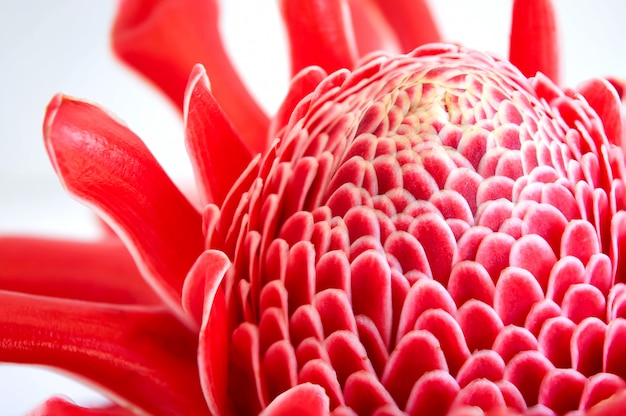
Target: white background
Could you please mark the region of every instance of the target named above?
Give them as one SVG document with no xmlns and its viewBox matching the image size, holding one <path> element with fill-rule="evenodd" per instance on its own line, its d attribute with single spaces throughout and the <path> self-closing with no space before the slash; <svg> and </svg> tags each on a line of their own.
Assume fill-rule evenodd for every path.
<svg viewBox="0 0 626 416">
<path fill-rule="evenodd" d="M 41 127 L 45 106 L 55 93 L 61 92 L 95 101 L 114 112 L 148 143 L 158 159 L 177 182 L 183 184 L 192 180 L 184 148 L 179 114 L 164 98 L 141 79 L 114 59 L 109 50 L 109 32 L 116 2 L 112 0 L 89 1 L 79 0 L 1 0 L 0 5 L 0 233 L 21 233 L 76 236 L 94 236 L 94 223 L 90 213 L 63 192 L 50 166 L 42 144 Z M 284 38 L 275 1 L 229 0 L 223 7 L 223 29 L 233 57 L 243 76 L 266 109 L 273 112 L 287 88 L 288 71 Z M 565 66 L 564 84 L 571 87 L 592 76 L 615 75 L 626 77 L 626 26 L 622 23 L 626 12 L 626 3 L 619 0 L 557 0 L 556 4 L 560 18 Z M 507 54 L 511 2 L 500 0 L 482 1 L 438 0 L 433 2 L 446 39 L 503 55 Z M 51 373 L 19 366 L 0 364 L 0 415 L 20 415 L 50 394 L 64 393 L 81 403 L 93 402 L 98 396 L 68 379 Z"/>
</svg>

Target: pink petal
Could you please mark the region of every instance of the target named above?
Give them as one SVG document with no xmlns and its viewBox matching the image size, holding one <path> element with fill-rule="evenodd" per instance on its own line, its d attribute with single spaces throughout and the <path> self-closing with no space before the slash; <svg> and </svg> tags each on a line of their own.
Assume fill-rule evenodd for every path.
<svg viewBox="0 0 626 416">
<path fill-rule="evenodd" d="M 433 416 L 442 416 L 446 415 L 449 408 L 459 390 L 459 386 L 453 377 L 446 371 L 436 370 L 424 374 L 415 384 L 412 389 L 405 409 L 408 414 L 412 416 L 428 415 Z"/>
<path fill-rule="evenodd" d="M 499 354 L 492 350 L 481 350 L 473 353 L 465 362 L 458 372 L 456 379 L 460 387 L 466 387 L 472 380 L 479 379 L 486 379 L 495 382 L 502 380 L 504 374 L 505 362 Z"/>
<path fill-rule="evenodd" d="M 131 416 L 135 414 L 134 412 L 127 408 L 113 404 L 96 408 L 87 408 L 79 406 L 61 397 L 52 397 L 39 405 L 28 413 L 29 416 L 54 416 L 58 415 L 71 416 Z"/>
<path fill-rule="evenodd" d="M 335 372 L 332 368 L 329 363 L 321 359 L 314 359 L 307 362 L 302 368 L 298 376 L 299 383 L 310 382 L 323 387 L 330 401 L 330 408 L 334 409 L 339 406 L 344 405 L 344 396 L 336 376 Z"/>
<path fill-rule="evenodd" d="M 329 399 L 322 387 L 309 383 L 305 383 L 296 386 L 288 390 L 281 394 L 268 405 L 260 415 L 263 416 L 290 416 L 296 414 L 303 416 L 317 416 L 330 414 Z"/>
<path fill-rule="evenodd" d="M 538 403 L 539 389 L 540 384 L 549 370 L 554 368 L 551 362 L 540 353 L 536 351 L 524 351 L 515 356 L 507 365 L 505 369 L 504 379 L 514 384 L 522 394 L 528 406 L 532 406 Z"/>
<path fill-rule="evenodd" d="M 508 363 L 512 359 L 521 352 L 526 351 L 532 351 L 537 350 L 537 340 L 527 329 L 514 325 L 506 325 L 501 331 L 494 340 L 492 349 L 500 355 L 504 361 Z"/>
<path fill-rule="evenodd" d="M 513 13 L 510 42 L 509 60 L 521 70 L 526 77 L 533 77 L 537 72 L 541 72 L 558 84 L 560 77 L 558 33 L 554 8 L 550 0 L 515 0 L 513 4 Z"/>
<path fill-rule="evenodd" d="M 241 140 L 215 99 L 211 91 L 204 67 L 198 64 L 193 67 L 185 93 L 184 112 L 186 145 L 192 162 L 197 182 L 201 191 L 202 203 L 214 202 L 221 205 L 230 189 L 252 159 L 250 151 Z"/>
<path fill-rule="evenodd" d="M 543 300 L 543 292 L 534 276 L 528 271 L 524 269 L 515 267 L 511 267 L 504 270 L 496 286 L 494 301 L 494 309 L 498 314 L 505 325 L 512 324 L 522 326 L 532 306 L 537 302 Z"/>
<path fill-rule="evenodd" d="M 609 323 L 606 333 L 603 353 L 604 359 L 604 367 L 602 371 L 615 374 L 624 379 L 626 378 L 626 319 L 618 318 Z"/>
<path fill-rule="evenodd" d="M 358 415 L 367 414 L 372 414 L 375 410 L 387 405 L 394 405 L 394 400 L 389 393 L 374 374 L 363 371 L 352 374 L 347 380 L 344 390 L 346 405 L 351 407 Z"/>
<path fill-rule="evenodd" d="M 319 67 L 315 66 L 311 66 L 303 69 L 292 78 L 287 94 L 273 118 L 271 122 L 269 137 L 276 137 L 280 135 L 282 129 L 286 127 L 293 116 L 294 110 L 298 106 L 302 106 L 304 100 L 307 95 L 313 92 L 323 79 L 327 77 L 327 73 Z"/>
<path fill-rule="evenodd" d="M 385 345 L 389 345 L 391 336 L 392 312 L 392 304 L 391 281 L 389 265 L 383 256 L 372 250 L 361 254 L 351 263 L 351 280 L 352 308 L 355 315 L 362 314 L 370 318 L 377 328 Z"/>
<path fill-rule="evenodd" d="M 547 373 L 541 384 L 539 394 L 539 403 L 548 407 L 558 414 L 564 414 L 570 411 L 577 410 L 586 380 L 584 376 L 574 370 L 558 368 L 552 370 Z"/>
<path fill-rule="evenodd" d="M 441 35 L 427 1 L 423 0 L 397 0 L 393 2 L 382 0 L 374 0 L 377 4 L 392 28 L 396 31 L 398 40 L 400 41 L 402 52 L 407 53 L 419 46 L 435 42 L 441 41 Z"/>
<path fill-rule="evenodd" d="M 224 343 L 228 341 L 228 332 L 221 332 L 226 340 L 221 341 L 222 345 L 218 345 L 218 349 L 214 357 L 218 357 L 217 352 L 228 351 L 228 354 L 221 355 L 221 361 L 228 357 L 228 363 L 220 362 L 220 368 L 216 374 L 220 377 L 209 381 L 217 383 L 213 386 L 215 393 L 224 393 L 227 388 L 237 386 L 233 389 L 228 389 L 227 396 L 217 395 L 213 399 L 219 407 L 229 395 L 236 410 L 233 414 L 241 413 L 246 414 L 257 414 L 267 406 L 267 390 L 262 375 L 259 354 L 259 342 L 258 327 L 246 321 L 232 332 L 230 349 L 226 345 L 226 350 L 222 350 Z M 221 382 L 224 365 L 227 369 L 226 375 L 228 382 L 221 385 L 217 384 Z M 204 367 L 209 368 L 213 363 L 203 361 Z"/>
<path fill-rule="evenodd" d="M 47 150 L 53 165 L 63 184 L 71 194 L 93 207 L 106 218 L 122 237 L 137 263 L 142 274 L 174 310 L 182 313 L 180 303 L 183 281 L 189 269 L 203 248 L 201 216 L 174 185 L 138 137 L 100 108 L 79 100 L 57 95 L 48 106 L 44 126 L 44 133 Z"/>
<path fill-rule="evenodd" d="M 589 377 L 602 371 L 603 365 L 603 349 L 607 324 L 599 319 L 591 317 L 584 320 L 576 327 L 572 335 L 570 348 L 572 360 L 572 367 L 583 375 Z"/>
<path fill-rule="evenodd" d="M 575 329 L 575 323 L 564 317 L 556 317 L 549 319 L 545 322 L 537 339 L 538 343 L 538 350 L 557 367 L 562 368 L 568 368 L 572 366 L 570 355 L 570 345 L 573 333 Z"/>
<path fill-rule="evenodd" d="M 580 401 L 580 408 L 583 410 L 588 410 L 604 400 L 608 399 L 615 394 L 626 389 L 626 382 L 615 374 L 600 373 L 590 377 L 585 384 Z M 605 414 L 597 411 L 595 413 L 591 412 L 588 414 Z M 622 412 L 623 408 L 621 408 L 618 414 Z"/>
<path fill-rule="evenodd" d="M 418 330 L 410 332 L 401 339 L 391 355 L 381 379 L 383 384 L 400 408 L 404 408 L 406 404 L 413 386 L 422 375 L 434 370 L 448 370 L 446 361 L 437 339 L 427 331 Z M 420 357 L 420 360 L 415 360 L 415 357 Z"/>
<path fill-rule="evenodd" d="M 448 283 L 447 289 L 457 306 L 461 306 L 467 301 L 471 299 L 476 299 L 488 304 L 492 304 L 495 290 L 495 286 L 489 274 L 480 263 L 471 261 L 462 261 L 454 264 Z"/>
<path fill-rule="evenodd" d="M 424 312 L 415 323 L 415 329 L 428 331 L 436 337 L 444 354 L 450 375 L 456 376 L 459 369 L 470 356 L 470 352 L 465 342 L 464 336 L 462 331 L 455 319 L 448 313 L 440 309 L 431 309 Z"/>
<path fill-rule="evenodd" d="M 482 302 L 473 299 L 468 301 L 458 310 L 456 318 L 464 334 L 468 348 L 472 351 L 491 348 L 498 334 L 502 331 L 503 325 L 501 320 L 492 307 Z"/>
<path fill-rule="evenodd" d="M 0 291 L 0 300 L 3 312 L 1 319 L 3 341 L 0 351 L 0 361 L 7 362 L 53 366 L 91 381 L 97 386 L 113 394 L 122 403 L 131 403 L 141 411 L 151 414 L 191 414 L 208 411 L 200 386 L 196 358 L 197 336 L 179 323 L 167 310 L 160 307 L 127 306 L 50 298 Z"/>
<path fill-rule="evenodd" d="M 527 234 L 519 239 L 512 245 L 510 253 L 510 265 L 531 272 L 543 291 L 547 289 L 550 272 L 557 261 L 557 257 L 545 240 L 538 236 L 533 234 Z"/>
<path fill-rule="evenodd" d="M 268 396 L 271 401 L 281 393 L 288 390 L 296 385 L 298 377 L 296 372 L 298 371 L 296 357 L 293 347 L 287 339 L 278 341 L 271 345 L 264 354 L 262 362 L 262 368 L 268 392 Z"/>
<path fill-rule="evenodd" d="M 348 377 L 354 373 L 361 371 L 366 371 L 375 374 L 373 367 L 367 357 L 367 353 L 356 335 L 348 331 L 336 331 L 326 338 L 324 345 L 330 358 L 332 365 L 336 372 L 340 384 L 345 388 L 345 384 Z"/>
<path fill-rule="evenodd" d="M 463 387 L 455 398 L 451 406 L 453 413 L 455 408 L 458 408 L 464 406 L 476 406 L 487 412 L 494 409 L 499 409 L 505 406 L 504 398 L 500 390 L 496 384 L 491 381 L 484 379 L 478 379 Z"/>
<path fill-rule="evenodd" d="M 585 98 L 589 104 L 596 112 L 602 121 L 605 133 L 609 141 L 616 146 L 622 146 L 623 139 L 622 136 L 622 108 L 620 98 L 614 86 L 606 79 L 595 78 L 584 82 L 576 88 Z"/>
<path fill-rule="evenodd" d="M 0 289 L 54 297 L 69 298 L 120 304 L 161 304 L 160 300 L 138 272 L 137 267 L 123 244 L 115 238 L 95 242 L 0 236 Z"/>
<path fill-rule="evenodd" d="M 425 253 L 429 261 L 431 271 L 434 279 L 446 285 L 450 274 L 452 259 L 456 250 L 456 241 L 452 232 L 443 219 L 439 216 L 435 214 L 424 214 L 415 219 L 411 224 L 408 231 L 422 244 Z"/>
<path fill-rule="evenodd" d="M 356 334 L 357 328 L 353 310 L 349 300 L 343 291 L 335 289 L 327 289 L 316 294 L 313 300 L 313 305 L 318 314 L 323 326 L 325 336 L 327 337 L 335 331 L 346 330 Z"/>
<path fill-rule="evenodd" d="M 424 312 L 430 309 L 441 309 L 453 316 L 456 314 L 456 306 L 448 293 L 442 285 L 435 281 L 427 279 L 420 279 L 411 287 L 407 295 L 400 315 L 397 333 L 397 339 L 399 340 L 406 334 L 413 329 L 416 321 Z"/>
<path fill-rule="evenodd" d="M 152 0 L 124 0 L 119 7 L 112 33 L 114 51 L 120 58 L 156 83 L 169 97 L 178 108 L 182 110 L 185 90 L 189 76 L 195 64 L 200 63 L 206 68 L 213 86 L 212 92 L 227 116 L 250 149 L 256 152 L 262 152 L 267 146 L 266 135 L 269 122 L 267 117 L 260 108 L 238 75 L 223 45 L 219 31 L 217 0 L 168 0 L 164 1 Z"/>
<path fill-rule="evenodd" d="M 356 46 L 354 42 L 347 4 L 340 0 L 308 0 L 302 1 L 280 0 L 280 8 L 287 30 L 290 45 L 291 67 L 292 75 L 309 66 L 315 65 L 319 66 L 328 73 L 330 73 L 342 68 L 352 69 L 357 57 Z"/>
</svg>

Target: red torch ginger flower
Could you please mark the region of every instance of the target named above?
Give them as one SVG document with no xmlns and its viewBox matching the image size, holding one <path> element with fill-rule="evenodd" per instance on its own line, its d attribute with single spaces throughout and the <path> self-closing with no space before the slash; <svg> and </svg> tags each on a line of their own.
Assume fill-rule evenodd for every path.
<svg viewBox="0 0 626 416">
<path fill-rule="evenodd" d="M 58 95 L 49 105 L 43 130 L 51 160 L 66 189 L 100 213 L 120 236 L 140 272 L 114 236 L 103 243 L 76 246 L 87 260 L 73 272 L 62 268 L 75 248 L 37 241 L 56 253 L 30 269 L 21 254 L 29 240 L 5 238 L 1 246 L 13 259 L 2 273 L 3 340 L 0 361 L 51 365 L 81 376 L 109 393 L 114 404 L 107 409 L 83 409 L 57 398 L 44 403 L 35 414 L 295 414 L 377 415 L 570 414 L 609 415 L 626 411 L 626 289 L 623 264 L 626 238 L 626 200 L 620 100 L 615 88 L 606 80 L 593 79 L 572 90 L 559 88 L 553 13 L 549 1 L 515 1 L 511 58 L 520 69 L 504 59 L 456 45 L 429 42 L 440 39 L 424 3 L 399 2 L 394 9 L 385 1 L 284 1 L 280 2 L 290 36 L 294 75 L 288 95 L 271 122 L 262 114 L 234 74 L 218 38 L 215 2 L 124 2 L 117 24 L 116 44 L 122 56 L 152 77 L 184 110 L 186 139 L 204 205 L 200 214 L 176 188 L 136 135 L 104 110 L 84 101 Z M 181 79 L 196 61 L 208 63 L 194 66 L 183 96 Z M 182 32 L 170 33 L 169 17 L 182 25 Z M 524 36 L 538 49 L 527 49 Z M 75 290 L 61 290 L 66 280 Z M 527 24 L 535 16 L 536 31 Z"/>
</svg>

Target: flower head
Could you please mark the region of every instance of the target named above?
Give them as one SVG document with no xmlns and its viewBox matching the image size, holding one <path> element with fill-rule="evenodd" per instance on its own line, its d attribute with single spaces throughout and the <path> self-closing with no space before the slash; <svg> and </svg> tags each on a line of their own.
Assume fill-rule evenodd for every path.
<svg viewBox="0 0 626 416">
<path fill-rule="evenodd" d="M 116 27 L 116 46 L 122 56 L 152 77 L 184 110 L 186 139 L 203 205 L 201 213 L 183 197 L 137 137 L 98 106 L 60 95 L 49 104 L 44 128 L 47 150 L 63 183 L 71 193 L 91 205 L 113 226 L 140 269 L 124 268 L 128 289 L 119 294 L 121 283 L 95 278 L 95 287 L 60 294 L 55 283 L 31 290 L 16 283 L 1 293 L 9 335 L 0 350 L 0 360 L 53 365 L 83 376 L 111 393 L 116 404 L 102 412 L 166 414 L 430 414 L 564 414 L 570 411 L 601 415 L 626 409 L 626 309 L 623 256 L 626 227 L 625 171 L 620 100 L 615 87 L 606 80 L 593 79 L 572 90 L 559 88 L 553 12 L 549 1 L 515 1 L 511 59 L 520 69 L 502 58 L 451 44 L 431 43 L 440 37 L 422 1 L 417 9 L 376 0 L 280 2 L 290 36 L 294 78 L 282 106 L 271 120 L 263 115 L 237 79 L 218 39 L 215 2 L 124 2 Z M 118 239 L 107 236 L 110 258 L 130 264 Z M 166 17 L 181 23 L 185 37 L 167 37 Z M 39 410 L 51 413 L 74 406 L 54 398 Z M 183 96 L 179 78 L 196 60 L 210 63 L 194 66 Z M 13 276 L 28 276 L 17 252 Z M 529 13 L 538 16 L 537 32 L 527 27 Z M 526 49 L 520 36 L 530 36 L 538 50 Z M 199 17 L 212 24 L 199 26 Z"/>
</svg>

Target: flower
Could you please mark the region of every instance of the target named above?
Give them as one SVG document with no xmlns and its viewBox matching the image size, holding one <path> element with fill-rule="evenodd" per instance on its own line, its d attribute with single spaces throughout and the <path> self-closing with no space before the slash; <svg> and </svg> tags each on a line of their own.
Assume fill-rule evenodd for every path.
<svg viewBox="0 0 626 416">
<path fill-rule="evenodd" d="M 205 414 L 483 414 L 613 414 L 626 408 L 626 309 L 623 256 L 626 227 L 621 111 L 618 91 L 607 80 L 593 79 L 572 90 L 559 88 L 555 22 L 549 0 L 515 1 L 511 43 L 511 61 L 456 45 L 432 42 L 440 38 L 427 10 L 399 2 L 391 9 L 387 2 L 281 1 L 289 35 L 294 77 L 282 106 L 271 120 L 260 111 L 234 73 L 219 39 L 215 1 L 123 1 L 114 33 L 118 54 L 147 74 L 184 109 L 186 142 L 198 180 L 201 213 L 180 193 L 138 137 L 113 116 L 92 103 L 60 95 L 49 104 L 44 125 L 45 144 L 56 172 L 69 192 L 94 208 L 118 234 L 90 244 L 7 238 L 0 241 L 10 260 L 2 272 L 3 337 L 0 360 L 56 366 L 82 377 L 109 392 L 115 404 L 103 409 L 82 409 L 56 397 L 41 405 L 35 414 Z M 45 254 L 35 268 L 25 259 L 34 243 Z M 528 36 L 537 50 L 526 49 Z M 186 88 L 182 82 L 193 65 Z M 67 267 L 78 256 L 82 263 Z"/>
</svg>

